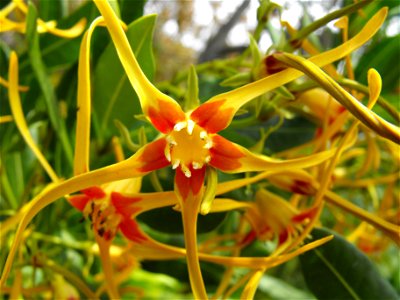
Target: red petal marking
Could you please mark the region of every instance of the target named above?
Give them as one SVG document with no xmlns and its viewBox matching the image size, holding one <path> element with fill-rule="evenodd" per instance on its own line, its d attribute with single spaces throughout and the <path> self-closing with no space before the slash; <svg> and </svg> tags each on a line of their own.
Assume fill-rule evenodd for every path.
<svg viewBox="0 0 400 300">
<path fill-rule="evenodd" d="M 229 125 L 231 120 L 233 116 L 234 108 L 229 108 L 221 109 L 221 107 L 226 101 L 225 99 L 203 104 L 196 109 L 192 112 L 190 118 L 198 125 L 203 128 L 209 133 L 215 133 L 225 128 Z"/>
<path fill-rule="evenodd" d="M 288 232 L 289 231 L 285 230 L 279 234 L 278 241 L 278 245 L 280 245 L 284 243 L 288 238 L 289 237 Z"/>
<path fill-rule="evenodd" d="M 338 114 L 340 114 L 348 109 L 345 108 L 347 107 L 345 107 L 341 105 L 342 106 L 339 106 L 338 110 Z"/>
<path fill-rule="evenodd" d="M 147 240 L 146 236 L 144 236 L 140 230 L 138 225 L 136 221 L 132 219 L 126 218 L 122 218 L 124 219 L 120 222 L 119 227 L 124 236 L 130 240 L 136 242 L 140 243 L 143 241 Z"/>
<path fill-rule="evenodd" d="M 148 116 L 151 122 L 154 126 L 158 130 L 163 133 L 168 133 L 173 130 L 176 123 L 180 122 L 185 120 L 186 118 L 184 113 L 178 105 L 168 101 L 158 100 L 158 108 L 153 107 L 153 106 L 148 109 Z"/>
<path fill-rule="evenodd" d="M 236 169 L 241 166 L 239 159 L 246 155 L 233 143 L 219 135 L 212 136 L 213 145 L 210 150 L 211 160 L 209 164 L 218 169 L 223 171 L 227 171 Z"/>
<path fill-rule="evenodd" d="M 302 180 L 294 180 L 294 184 L 290 187 L 290 189 L 292 192 L 304 195 L 314 195 L 316 191 L 314 187 L 310 184 L 312 183 Z"/>
<path fill-rule="evenodd" d="M 115 208 L 117 212 L 126 217 L 129 217 L 137 212 L 141 210 L 141 208 L 137 206 L 133 205 L 135 204 L 141 200 L 141 198 L 139 197 L 128 197 L 121 194 L 117 192 L 112 192 L 111 195 L 111 202 L 112 204 Z"/>
<path fill-rule="evenodd" d="M 257 235 L 255 230 L 251 230 L 240 243 L 240 246 L 244 246 L 249 244 L 253 241 L 254 241 L 257 236 Z"/>
<path fill-rule="evenodd" d="M 81 191 L 81 192 L 87 196 L 91 199 L 100 199 L 105 197 L 106 195 L 106 194 L 101 187 L 95 186 L 88 188 Z"/>
<path fill-rule="evenodd" d="M 318 207 L 316 206 L 314 207 L 312 207 L 292 217 L 292 222 L 296 223 L 300 223 L 304 221 L 304 220 L 308 218 L 310 219 L 317 213 L 318 209 Z"/>
<path fill-rule="evenodd" d="M 167 142 L 163 137 L 151 143 L 147 144 L 143 150 L 142 154 L 137 159 L 145 163 L 139 169 L 139 171 L 144 172 L 149 172 L 155 170 L 160 169 L 169 165 L 171 163 L 165 158 L 164 151 Z"/>
<path fill-rule="evenodd" d="M 275 58 L 273 55 L 273 54 L 266 57 L 263 62 L 265 67 L 265 76 L 277 73 L 288 68 L 283 63 Z"/>
<path fill-rule="evenodd" d="M 78 210 L 83 211 L 88 202 L 92 199 L 91 198 L 84 194 L 76 194 L 78 195 L 74 195 L 68 198 L 68 200 L 72 206 L 73 206 L 78 209 Z"/>
<path fill-rule="evenodd" d="M 205 172 L 206 168 L 204 167 L 200 169 L 196 169 L 190 168 L 191 173 L 191 177 L 189 178 L 184 175 L 184 174 L 179 167 L 176 171 L 175 182 L 175 183 L 178 190 L 183 199 L 186 200 L 191 190 L 193 195 L 197 195 L 200 191 L 202 187 L 204 182 Z"/>
</svg>

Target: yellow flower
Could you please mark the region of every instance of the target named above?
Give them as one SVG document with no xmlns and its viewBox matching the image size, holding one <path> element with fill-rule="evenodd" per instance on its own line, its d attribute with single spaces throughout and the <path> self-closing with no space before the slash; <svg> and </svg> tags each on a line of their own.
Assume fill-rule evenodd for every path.
<svg viewBox="0 0 400 300">
<path fill-rule="evenodd" d="M 128 159 L 94 171 L 88 169 L 88 158 L 90 107 L 89 44 L 91 32 L 96 25 L 101 23 L 102 19 L 95 20 L 83 40 L 80 54 L 78 100 L 79 111 L 77 128 L 82 130 L 84 139 L 77 138 L 75 165 L 75 176 L 62 182 L 58 182 L 35 197 L 28 205 L 22 218 L 2 274 L 1 285 L 6 280 L 17 248 L 21 240 L 23 232 L 33 217 L 45 207 L 65 195 L 114 181 L 143 176 L 150 172 L 170 165 L 176 170 L 175 183 L 175 192 L 182 211 L 188 268 L 193 292 L 196 298 L 207 298 L 199 266 L 197 249 L 196 228 L 197 216 L 202 198 L 204 181 L 206 168 L 212 167 L 227 173 L 270 170 L 276 172 L 296 168 L 304 168 L 318 164 L 327 159 L 333 154 L 332 150 L 318 153 L 309 156 L 283 161 L 252 153 L 240 145 L 232 143 L 217 133 L 229 125 L 236 112 L 244 105 L 256 97 L 300 77 L 302 73 L 292 69 L 287 69 L 232 91 L 218 95 L 191 111 L 183 112 L 178 103 L 154 87 L 145 76 L 139 66 L 126 38 L 120 21 L 115 15 L 107 1 L 95 1 L 103 17 L 129 79 L 139 97 L 143 112 L 156 129 L 162 133 L 162 137 L 144 146 Z M 383 8 L 368 22 L 361 32 L 347 42 L 336 48 L 310 58 L 310 61 L 319 66 L 327 65 L 345 56 L 366 42 L 378 30 L 388 12 Z M 18 67 L 16 56 L 11 55 L 9 82 L 16 92 Z"/>
<path fill-rule="evenodd" d="M 277 237 L 278 243 L 278 247 L 277 252 L 282 252 L 284 244 L 289 244 L 302 230 L 302 225 L 305 224 L 313 218 L 316 212 L 316 207 L 312 207 L 308 209 L 299 210 L 287 201 L 276 195 L 264 189 L 259 189 L 256 194 L 256 202 L 247 210 L 246 215 L 248 220 L 252 225 L 253 231 L 251 231 L 246 239 L 247 242 L 256 237 L 261 240 L 272 240 Z"/>
<path fill-rule="evenodd" d="M 26 18 L 28 13 L 28 8 L 23 0 L 13 0 L 0 11 L 0 32 L 15 31 L 26 34 L 26 21 L 24 20 L 20 22 L 18 21 L 14 21 L 9 18 L 9 14 L 16 13 L 22 14 L 22 18 Z M 43 33 L 47 32 L 60 37 L 67 38 L 74 38 L 78 36 L 82 33 L 84 29 L 86 24 L 86 20 L 82 19 L 76 24 L 72 27 L 68 29 L 62 29 L 56 28 L 57 22 L 55 21 L 48 21 L 46 22 L 40 19 L 37 19 L 37 30 L 39 33 Z"/>
</svg>

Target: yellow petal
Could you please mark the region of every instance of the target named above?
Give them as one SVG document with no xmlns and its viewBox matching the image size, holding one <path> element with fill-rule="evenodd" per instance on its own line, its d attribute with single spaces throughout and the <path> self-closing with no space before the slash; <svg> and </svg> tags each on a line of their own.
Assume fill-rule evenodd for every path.
<svg viewBox="0 0 400 300">
<path fill-rule="evenodd" d="M 289 82 L 303 75 L 301 72 L 293 69 L 287 69 L 231 91 L 215 96 L 208 100 L 207 103 L 220 101 L 225 101 L 221 107 L 222 110 L 230 110 L 231 118 L 232 118 L 239 108 L 253 99 L 263 94 Z M 360 32 L 351 39 L 335 48 L 314 56 L 309 59 L 309 61 L 320 67 L 325 66 L 340 59 L 345 57 L 364 44 L 378 31 L 386 17 L 388 9 L 384 7 L 377 12 L 360 31 Z"/>
<path fill-rule="evenodd" d="M 298 158 L 282 160 L 274 159 L 264 155 L 255 154 L 249 151 L 245 148 L 240 146 L 242 150 L 245 154 L 245 156 L 239 159 L 240 166 L 231 171 L 227 171 L 227 173 L 247 172 L 264 171 L 272 170 L 276 172 L 290 169 L 299 168 L 305 168 L 317 165 L 325 161 L 333 156 L 335 150 L 330 150 L 317 153 Z"/>
<path fill-rule="evenodd" d="M 10 115 L 6 115 L 4 116 L 0 116 L 0 124 L 9 122 L 13 121 L 13 117 Z"/>
<path fill-rule="evenodd" d="M 46 31 L 54 35 L 65 38 L 73 38 L 77 37 L 82 34 L 82 33 L 85 28 L 87 21 L 83 18 L 78 21 L 74 26 L 68 29 L 60 29 L 53 27 L 51 23 L 45 21 L 42 25 L 45 31 Z"/>
<path fill-rule="evenodd" d="M 210 210 L 211 213 L 223 212 L 240 209 L 246 210 L 245 209 L 252 207 L 252 205 L 248 202 L 232 200 L 233 199 L 228 199 L 216 198 Z"/>
<path fill-rule="evenodd" d="M 0 21 L 4 18 L 14 10 L 16 6 L 14 2 L 11 2 L 8 4 L 0 10 Z"/>
<path fill-rule="evenodd" d="M 26 26 L 25 22 L 17 22 L 10 20 L 6 18 L 2 18 L 4 19 L 0 19 L 0 32 L 13 31 L 17 31 L 25 34 Z"/>
<path fill-rule="evenodd" d="M 58 177 L 35 143 L 29 131 L 22 109 L 20 96 L 18 90 L 18 59 L 16 53 L 12 52 L 10 57 L 9 76 L 9 99 L 12 113 L 19 131 L 27 144 L 32 151 L 35 155 L 53 182 L 57 182 L 59 180 Z"/>
<path fill-rule="evenodd" d="M 261 269 L 254 272 L 248 281 L 240 297 L 240 299 L 253 299 L 259 283 L 265 271 L 265 269 Z"/>
<path fill-rule="evenodd" d="M 325 73 L 314 63 L 301 57 L 287 53 L 282 53 L 274 55 L 276 58 L 290 66 L 300 70 L 317 82 L 338 101 L 344 106 L 358 119 L 365 125 L 378 134 L 398 144 L 400 143 L 400 128 L 388 122 L 372 111 L 356 99 Z M 379 74 L 375 71 L 371 71 L 369 76 L 374 85 L 373 89 L 371 92 L 376 99 L 373 99 L 375 103 L 379 95 L 380 89 L 380 82 Z"/>
<path fill-rule="evenodd" d="M 328 236 L 313 242 L 307 244 L 289 253 L 271 257 L 230 257 L 216 256 L 200 253 L 199 256 L 201 260 L 202 260 L 219 264 L 226 266 L 239 267 L 243 267 L 253 269 L 267 268 L 271 268 L 277 266 L 294 258 L 305 252 L 313 249 L 331 240 L 334 236 Z"/>
<path fill-rule="evenodd" d="M 100 0 L 94 0 L 95 4 L 106 21 L 108 29 L 117 51 L 119 57 L 129 79 L 139 98 L 144 114 L 148 115 L 150 106 L 156 109 L 160 108 L 158 104 L 161 101 L 170 103 L 174 106 L 180 107 L 173 99 L 159 91 L 147 78 L 141 69 L 131 48 L 128 40 L 120 24 L 119 20 L 115 14 L 108 1 Z"/>
<path fill-rule="evenodd" d="M 16 252 L 20 245 L 22 239 L 23 233 L 33 218 L 44 208 L 64 196 L 87 188 L 93 186 L 101 185 L 108 182 L 141 176 L 143 176 L 149 172 L 141 171 L 141 167 L 143 166 L 143 162 L 139 159 L 146 150 L 146 146 L 126 160 L 109 166 L 79 175 L 62 182 L 57 183 L 43 191 L 28 203 L 24 208 L 24 213 L 21 218 L 16 234 L 5 264 L 0 282 L 0 287 L 4 284 L 9 274 Z M 4 235 L 2 231 L 0 235 Z"/>
<path fill-rule="evenodd" d="M 335 205 L 348 212 L 356 216 L 362 220 L 372 225 L 377 229 L 381 231 L 393 240 L 400 247 L 400 226 L 391 223 L 359 207 L 336 194 L 334 192 L 328 191 L 326 196 L 326 200 L 330 203 Z"/>
<path fill-rule="evenodd" d="M 103 17 L 97 17 L 92 23 L 82 39 L 79 56 L 78 77 L 77 106 L 78 107 L 75 145 L 74 166 L 74 174 L 78 175 L 89 171 L 90 134 L 91 114 L 91 92 L 90 69 L 90 44 L 92 35 L 95 28 L 105 22 L 104 21 Z"/>
<path fill-rule="evenodd" d="M 190 194 L 188 199 L 181 201 L 183 227 L 184 229 L 185 246 L 186 250 L 186 258 L 189 275 L 190 282 L 193 294 L 196 299 L 208 299 L 203 280 L 201 272 L 200 267 L 197 244 L 197 220 L 201 199 L 201 195 L 194 196 Z"/>
<path fill-rule="evenodd" d="M 2 85 L 7 88 L 9 88 L 9 84 L 7 80 L 6 80 L 0 76 L 0 85 Z M 29 87 L 27 86 L 18 86 L 18 90 L 21 92 L 25 92 L 29 90 Z"/>
<path fill-rule="evenodd" d="M 311 55 L 316 55 L 320 53 L 320 51 L 307 39 L 303 39 L 301 43 L 301 47 Z M 335 65 L 330 64 L 327 64 L 323 69 L 331 76 L 335 79 L 339 77 L 337 71 L 334 66 Z M 281 21 L 282 26 L 286 27 L 290 35 L 293 36 L 297 33 L 297 30 L 292 27 L 289 23 L 285 21 Z"/>
<path fill-rule="evenodd" d="M 368 108 L 372 108 L 378 99 L 380 95 L 382 87 L 382 80 L 379 73 L 374 69 L 370 69 L 367 74 L 368 78 L 369 97 Z"/>
</svg>

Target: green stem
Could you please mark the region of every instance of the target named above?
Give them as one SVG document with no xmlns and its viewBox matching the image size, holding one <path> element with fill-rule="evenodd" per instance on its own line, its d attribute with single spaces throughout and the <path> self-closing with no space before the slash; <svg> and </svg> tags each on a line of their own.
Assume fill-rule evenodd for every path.
<svg viewBox="0 0 400 300">
<path fill-rule="evenodd" d="M 289 41 L 292 46 L 298 45 L 300 41 L 304 39 L 310 34 L 316 30 L 324 26 L 331 21 L 352 13 L 371 3 L 374 0 L 367 0 L 358 2 L 352 4 L 328 14 L 322 18 L 319 19 L 298 31 Z"/>
</svg>

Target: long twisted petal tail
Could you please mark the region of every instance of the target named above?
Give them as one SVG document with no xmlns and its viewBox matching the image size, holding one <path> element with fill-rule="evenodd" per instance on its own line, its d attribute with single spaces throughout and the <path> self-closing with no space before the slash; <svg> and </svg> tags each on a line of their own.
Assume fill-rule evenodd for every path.
<svg viewBox="0 0 400 300">
<path fill-rule="evenodd" d="M 61 29 L 50 26 L 47 26 L 47 22 L 43 22 L 42 26 L 43 25 L 46 31 L 56 36 L 62 37 L 65 38 L 73 38 L 77 37 L 82 33 L 85 28 L 87 22 L 86 19 L 81 19 L 72 27 L 68 29 Z"/>
<path fill-rule="evenodd" d="M 273 171 L 277 172 L 289 169 L 300 168 L 305 168 L 317 165 L 330 158 L 334 154 L 334 150 L 325 151 L 299 158 L 284 160 L 273 159 L 263 155 L 252 153 L 245 148 L 237 144 L 231 142 L 219 135 L 215 135 L 213 138 L 213 148 L 210 149 L 211 159 L 209 164 L 214 167 L 228 173 L 233 173 L 257 171 Z"/>
<path fill-rule="evenodd" d="M 388 122 L 372 111 L 367 108 L 344 89 L 312 62 L 295 55 L 287 53 L 282 54 L 276 54 L 275 57 L 287 64 L 300 70 L 319 83 L 338 101 L 344 106 L 358 119 L 365 125 L 380 135 L 391 140 L 396 143 L 400 144 L 400 128 Z M 370 90 L 372 94 L 371 96 L 376 97 L 375 102 L 379 96 L 381 84 L 379 74 L 376 72 L 369 73 L 370 81 L 373 86 Z"/>
<path fill-rule="evenodd" d="M 251 269 L 270 268 L 274 267 L 292 259 L 297 256 L 305 252 L 320 246 L 331 240 L 334 236 L 328 236 L 307 244 L 289 253 L 276 256 L 264 257 L 229 257 L 199 253 L 199 258 L 204 261 L 210 262 L 226 266 L 237 267 L 242 267 Z M 152 239 L 151 237 L 147 236 L 147 241 L 143 243 L 133 243 L 130 251 L 135 257 L 153 259 L 176 259 L 185 256 L 186 252 L 186 249 L 164 244 Z"/>
<path fill-rule="evenodd" d="M 89 171 L 89 159 L 91 112 L 91 92 L 90 69 L 90 44 L 92 35 L 95 28 L 105 22 L 103 17 L 97 17 L 92 23 L 82 39 L 79 57 L 78 76 L 77 107 L 78 107 L 75 145 L 74 166 L 74 174 L 78 175 Z"/>
<path fill-rule="evenodd" d="M 327 191 L 326 197 L 326 201 L 337 206 L 346 211 L 356 216 L 362 220 L 372 225 L 376 228 L 381 231 L 389 237 L 400 247 L 400 226 L 391 223 L 383 219 L 378 216 L 363 209 L 350 202 L 331 191 Z"/>
<path fill-rule="evenodd" d="M 311 231 L 318 219 L 323 207 L 323 198 L 330 188 L 328 188 L 334 170 L 340 158 L 346 147 L 347 147 L 355 142 L 357 133 L 357 128 L 360 122 L 357 118 L 351 125 L 337 147 L 333 156 L 330 160 L 327 167 L 325 168 L 320 180 L 320 184 L 315 195 L 314 202 L 314 206 L 316 209 L 314 216 L 306 226 L 299 236 L 292 242 L 288 249 L 290 249 L 298 245 Z M 368 78 L 370 86 L 370 96 L 367 107 L 371 110 L 376 102 L 380 92 L 381 87 L 380 76 L 376 71 L 370 71 L 368 74 Z"/>
<path fill-rule="evenodd" d="M 144 114 L 149 117 L 152 122 L 158 120 L 153 116 L 156 114 L 161 114 L 168 119 L 168 116 L 163 114 L 163 111 L 161 105 L 168 102 L 169 111 L 179 115 L 179 117 L 185 116 L 177 102 L 168 96 L 160 92 L 146 77 L 141 69 L 129 44 L 127 37 L 123 31 L 119 21 L 107 0 L 93 0 L 104 18 L 122 64 L 132 85 L 138 95 L 141 105 Z M 157 125 L 153 123 L 157 129 L 165 133 Z M 169 117 L 176 117 L 176 115 L 172 115 Z"/>
<path fill-rule="evenodd" d="M 17 126 L 22 136 L 43 167 L 53 182 L 57 182 L 59 180 L 58 177 L 35 143 L 29 131 L 22 109 L 20 96 L 18 90 L 18 59 L 16 53 L 12 52 L 10 57 L 9 74 L 9 84 L 10 86 L 8 90 L 11 109 L 13 115 Z"/>
<path fill-rule="evenodd" d="M 236 89 L 213 97 L 203 104 L 197 110 L 205 110 L 201 107 L 205 105 L 209 107 L 213 107 L 214 103 L 223 104 L 218 106 L 218 112 L 222 111 L 223 118 L 218 126 L 218 131 L 226 128 L 230 123 L 233 117 L 239 108 L 258 96 L 263 94 L 287 83 L 301 76 L 302 73 L 293 69 L 287 69 Z M 384 7 L 377 12 L 360 31 L 360 32 L 351 39 L 339 46 L 323 53 L 311 57 L 309 61 L 320 67 L 325 66 L 346 56 L 364 44 L 378 31 L 386 17 L 388 9 Z M 213 117 L 207 115 L 204 117 L 199 116 L 200 122 L 207 123 L 209 119 Z M 196 109 L 192 114 L 197 115 Z"/>
<path fill-rule="evenodd" d="M 148 165 L 146 160 L 143 158 L 144 154 L 155 151 L 151 149 L 158 142 L 156 141 L 141 148 L 137 153 L 126 160 L 106 167 L 82 174 L 60 183 L 56 184 L 45 190 L 37 196 L 24 208 L 25 212 L 20 221 L 15 237 L 5 264 L 0 282 L 1 287 L 7 278 L 10 271 L 15 254 L 22 239 L 23 233 L 33 218 L 44 208 L 65 195 L 80 191 L 93 186 L 99 186 L 105 183 L 134 177 L 143 176 L 149 172 L 157 168 L 158 164 Z"/>
<path fill-rule="evenodd" d="M 86 24 L 86 19 L 82 19 L 77 22 L 74 26 L 68 29 L 60 29 L 56 28 L 57 22 L 55 21 L 48 21 L 46 22 L 40 19 L 37 19 L 37 29 L 39 33 L 48 32 L 54 35 L 65 38 L 74 38 L 78 36 L 82 33 L 85 28 Z M 6 17 L 9 13 L 17 7 L 23 14 L 28 15 L 28 9 L 26 5 L 23 1 L 17 0 L 13 0 L 6 8 L 1 11 L 0 18 L 0 31 L 16 30 L 24 34 L 26 30 L 26 22 L 15 22 L 7 19 Z"/>
<path fill-rule="evenodd" d="M 295 251 L 277 256 L 267 257 L 224 257 L 220 256 L 220 257 L 207 254 L 199 254 L 200 259 L 206 261 L 215 263 L 227 266 L 238 267 L 242 267 L 254 269 L 265 268 L 271 268 L 281 264 L 292 259 L 305 252 L 313 249 L 331 240 L 334 236 L 329 236 L 307 244 L 295 250 Z"/>
</svg>

